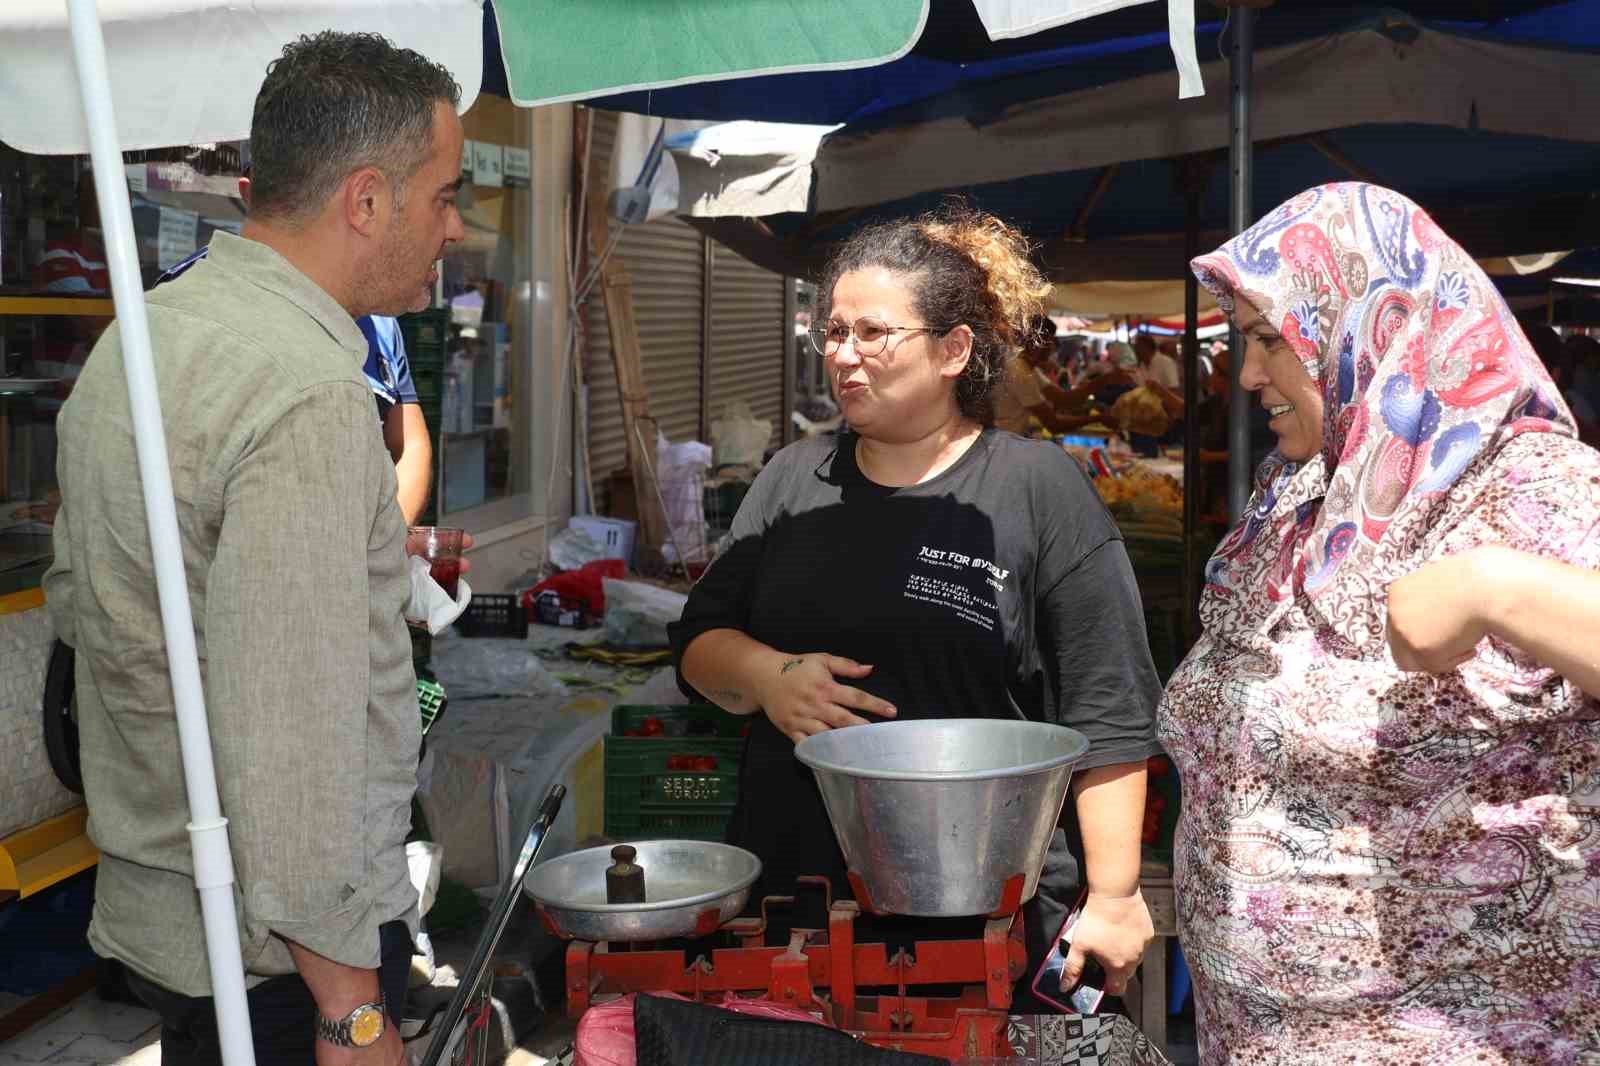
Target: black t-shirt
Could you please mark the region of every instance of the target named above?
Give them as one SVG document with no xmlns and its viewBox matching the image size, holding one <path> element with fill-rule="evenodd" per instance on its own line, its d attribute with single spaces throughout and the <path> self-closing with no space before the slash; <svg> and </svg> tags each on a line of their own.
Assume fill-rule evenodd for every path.
<svg viewBox="0 0 1600 1066">
<path fill-rule="evenodd" d="M 1076 462 L 1058 446 L 990 428 L 947 471 L 916 487 L 888 488 L 869 481 L 856 465 L 854 435 L 807 440 L 783 449 L 759 475 L 734 519 L 731 542 L 697 585 L 670 636 L 678 658 L 694 638 L 714 628 L 733 628 L 787 654 L 826 652 L 873 665 L 871 676 L 844 681 L 891 702 L 901 720 L 965 717 L 1016 717 L 1067 725 L 1084 733 L 1093 745 L 1079 768 L 1140 761 L 1159 751 L 1152 722 L 1160 688 L 1148 648 L 1139 594 L 1117 527 Z M 757 712 L 750 730 L 729 840 L 761 858 L 764 876 L 754 895 L 791 893 L 796 875 L 823 874 L 833 881 L 835 899 L 849 896 L 844 861 L 809 770 L 794 757 L 794 744 Z M 1070 854 L 1055 846 L 1041 894 L 1069 904 L 1079 878 Z"/>
</svg>

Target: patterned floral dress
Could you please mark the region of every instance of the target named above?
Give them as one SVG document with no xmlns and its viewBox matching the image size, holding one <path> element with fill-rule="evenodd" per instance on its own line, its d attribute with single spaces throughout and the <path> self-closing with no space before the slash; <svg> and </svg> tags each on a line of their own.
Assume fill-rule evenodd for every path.
<svg viewBox="0 0 1600 1066">
<path fill-rule="evenodd" d="M 1248 512 L 1210 561 L 1202 607 L 1205 634 L 1173 678 L 1160 712 L 1160 735 L 1181 772 L 1184 794 L 1175 868 L 1181 938 L 1194 979 L 1203 1064 L 1600 1064 L 1600 703 L 1496 639 L 1484 640 L 1473 660 L 1446 676 L 1401 673 L 1384 639 L 1387 584 L 1433 560 L 1490 542 L 1600 568 L 1600 455 L 1577 442 L 1566 407 L 1487 277 L 1413 203 L 1383 188 L 1349 184 L 1317 188 L 1292 200 L 1194 268 L 1226 309 L 1244 300 L 1288 340 L 1324 394 L 1323 452 L 1298 466 L 1274 455 L 1263 465 Z"/>
</svg>

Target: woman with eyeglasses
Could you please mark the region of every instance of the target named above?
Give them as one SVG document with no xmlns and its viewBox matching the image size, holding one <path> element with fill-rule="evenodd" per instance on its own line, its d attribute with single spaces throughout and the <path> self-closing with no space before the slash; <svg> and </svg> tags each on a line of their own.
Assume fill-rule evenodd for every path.
<svg viewBox="0 0 1600 1066">
<path fill-rule="evenodd" d="M 810 772 L 794 758 L 794 744 L 815 733 L 889 719 L 1011 717 L 1061 723 L 1085 733 L 1093 746 L 1077 771 L 1064 822 L 1082 837 L 1083 876 L 1058 830 L 1029 922 L 1030 955 L 1037 961 L 1083 884 L 1089 893 L 1065 976 L 1072 981 L 1089 953 L 1103 965 L 1111 993 L 1122 992 L 1153 930 L 1138 889 L 1146 758 L 1157 753 L 1152 714 L 1160 690 L 1147 645 L 1139 594 L 1116 526 L 1077 464 L 1060 447 L 992 428 L 992 404 L 1010 360 L 1050 288 L 1030 262 L 1023 237 L 995 218 L 953 210 L 865 228 L 838 250 L 819 288 L 826 311 L 812 335 L 849 428 L 838 436 L 791 444 L 762 471 L 735 518 L 731 542 L 697 585 L 672 636 L 684 689 L 753 719 L 728 839 L 760 857 L 765 873 L 753 896 L 794 893 L 796 876 L 826 875 L 837 898 L 850 896 L 845 863 Z M 938 935 L 924 919 L 901 931 L 906 937 Z M 951 935 L 981 935 L 964 919 L 944 931 Z M 875 926 L 894 938 L 895 922 Z"/>
</svg>

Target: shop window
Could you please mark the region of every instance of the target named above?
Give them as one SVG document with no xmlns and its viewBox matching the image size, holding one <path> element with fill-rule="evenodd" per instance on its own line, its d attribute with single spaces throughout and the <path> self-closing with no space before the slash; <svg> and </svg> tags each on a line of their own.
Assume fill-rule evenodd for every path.
<svg viewBox="0 0 1600 1066">
<path fill-rule="evenodd" d="M 465 239 L 447 252 L 441 273 L 440 306 L 449 312 L 437 435 L 438 509 L 444 521 L 482 529 L 531 514 L 528 420 L 530 229 L 531 195 L 524 174 L 530 140 L 529 113 L 486 93 L 462 119 L 467 143 L 463 158 L 464 184 L 458 201 L 466 232 Z"/>
<path fill-rule="evenodd" d="M 0 145 L 0 594 L 36 586 L 51 556 L 51 529 L 59 502 L 55 470 L 57 416 L 89 353 L 113 317 L 109 275 L 97 205 L 94 174 L 86 157 L 35 156 Z M 226 144 L 131 154 L 118 178 L 129 185 L 141 272 L 147 286 L 166 268 L 204 244 L 216 229 L 238 230 L 243 214 L 238 195 L 238 148 Z"/>
<path fill-rule="evenodd" d="M 467 180 L 460 199 L 467 237 L 445 257 L 433 309 L 420 317 L 428 328 L 406 330 L 415 381 L 434 446 L 435 490 L 429 517 L 482 530 L 531 515 L 531 271 L 530 252 L 532 199 L 527 181 L 532 114 L 494 96 L 482 96 L 463 119 L 469 141 L 463 164 Z M 114 315 L 92 170 L 86 157 L 37 156 L 0 146 L 0 594 L 36 586 L 51 557 L 51 527 L 59 501 L 55 472 L 57 415 L 90 351 Z M 127 153 L 118 179 L 128 183 L 143 286 L 208 243 L 217 230 L 240 233 L 247 210 L 239 189 L 246 142 Z"/>
</svg>

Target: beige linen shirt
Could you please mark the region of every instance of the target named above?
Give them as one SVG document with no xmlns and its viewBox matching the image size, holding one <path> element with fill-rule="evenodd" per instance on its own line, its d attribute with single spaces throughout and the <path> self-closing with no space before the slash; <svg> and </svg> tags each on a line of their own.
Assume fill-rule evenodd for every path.
<svg viewBox="0 0 1600 1066">
<path fill-rule="evenodd" d="M 367 343 L 348 312 L 268 246 L 223 232 L 213 237 L 208 258 L 148 296 L 151 336 L 218 782 L 236 873 L 236 901 L 246 972 L 258 976 L 293 972 L 287 940 L 354 967 L 379 964 L 379 925 L 399 917 L 413 924 L 416 902 L 404 855 L 421 733 L 410 647 L 402 612 L 409 588 L 394 470 L 374 424 L 371 394 L 361 374 Z M 211 986 L 186 824 L 188 807 L 118 331 L 113 326 L 97 344 L 58 419 L 61 499 L 45 596 L 60 637 L 75 647 L 80 739 L 90 835 L 102 853 L 89 940 L 97 952 L 180 994 L 210 995 Z"/>
</svg>

